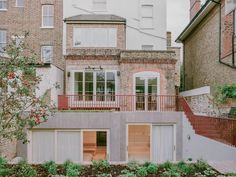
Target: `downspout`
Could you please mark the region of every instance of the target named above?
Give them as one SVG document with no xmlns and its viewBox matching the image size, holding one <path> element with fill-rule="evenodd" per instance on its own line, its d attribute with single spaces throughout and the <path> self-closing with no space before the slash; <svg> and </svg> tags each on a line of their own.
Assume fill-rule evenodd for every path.
<svg viewBox="0 0 236 177">
<path fill-rule="evenodd" d="M 233 31 L 232 40 L 232 65 L 229 64 L 222 61 L 221 59 L 222 47 L 221 48 L 222 41 L 221 34 L 222 30 L 221 23 L 222 25 L 221 14 L 222 16 L 221 7 L 222 4 L 221 3 L 214 0 L 210 0 L 213 2 L 217 4 L 218 6 L 219 4 L 219 63 L 223 64 L 229 67 L 236 69 L 235 62 L 235 57 L 234 50 L 235 52 L 234 45 L 234 33 Z M 235 26 L 235 21 L 234 19 L 233 26 L 234 26 L 233 29 L 234 31 L 235 29 L 234 30 Z M 234 17 L 235 19 L 235 10 L 234 12 Z"/>
</svg>

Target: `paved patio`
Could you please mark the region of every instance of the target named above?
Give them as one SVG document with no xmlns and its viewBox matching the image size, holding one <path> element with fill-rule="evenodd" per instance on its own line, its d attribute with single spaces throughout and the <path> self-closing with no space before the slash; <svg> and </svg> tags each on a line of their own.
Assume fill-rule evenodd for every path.
<svg viewBox="0 0 236 177">
<path fill-rule="evenodd" d="M 219 161 L 217 162 L 209 162 L 210 165 L 214 168 L 221 173 L 236 173 L 236 161 L 223 161 L 219 162 Z"/>
</svg>

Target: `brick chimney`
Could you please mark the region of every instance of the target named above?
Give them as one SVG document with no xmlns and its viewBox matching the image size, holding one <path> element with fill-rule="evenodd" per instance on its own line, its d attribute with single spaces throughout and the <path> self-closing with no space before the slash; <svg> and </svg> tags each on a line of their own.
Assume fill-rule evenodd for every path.
<svg viewBox="0 0 236 177">
<path fill-rule="evenodd" d="M 167 32 L 167 37 L 166 35 L 167 43 L 167 47 L 171 47 L 172 45 L 172 33 L 171 32 Z"/>
<path fill-rule="evenodd" d="M 190 20 L 194 19 L 193 18 L 198 12 L 201 8 L 201 0 L 190 0 Z"/>
</svg>

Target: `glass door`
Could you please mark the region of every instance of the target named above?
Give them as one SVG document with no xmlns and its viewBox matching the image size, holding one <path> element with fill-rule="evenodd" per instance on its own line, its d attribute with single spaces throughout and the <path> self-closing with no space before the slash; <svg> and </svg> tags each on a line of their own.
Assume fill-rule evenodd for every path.
<svg viewBox="0 0 236 177">
<path fill-rule="evenodd" d="M 157 77 L 136 77 L 136 91 L 135 89 L 136 95 L 136 110 L 145 110 L 152 111 L 157 110 Z"/>
</svg>

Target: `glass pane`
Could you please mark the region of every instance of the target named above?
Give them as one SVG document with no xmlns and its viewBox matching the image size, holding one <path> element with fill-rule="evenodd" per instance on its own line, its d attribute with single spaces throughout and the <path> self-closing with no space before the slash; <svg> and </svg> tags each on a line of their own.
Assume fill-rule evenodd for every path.
<svg viewBox="0 0 236 177">
<path fill-rule="evenodd" d="M 75 75 L 75 81 L 81 81 L 82 83 L 83 79 L 83 72 L 76 72 Z"/>
<path fill-rule="evenodd" d="M 105 81 L 105 73 L 103 72 L 98 72 L 97 75 L 97 81 Z"/>
<path fill-rule="evenodd" d="M 93 72 L 86 72 L 85 75 L 85 82 L 89 81 L 93 81 Z"/>
<path fill-rule="evenodd" d="M 83 160 L 89 162 L 87 161 L 98 160 L 106 160 L 107 158 L 107 133 L 105 132 L 87 131 L 86 130 L 83 134 Z"/>
<path fill-rule="evenodd" d="M 7 2 L 5 1 L 0 1 L 0 9 L 7 9 Z"/>
<path fill-rule="evenodd" d="M 111 72 L 107 72 L 107 81 L 115 81 L 115 73 Z"/>
<path fill-rule="evenodd" d="M 24 0 L 17 0 L 17 6 L 19 7 L 23 7 L 24 5 Z"/>
</svg>

